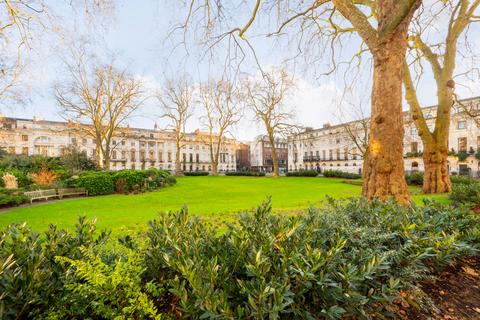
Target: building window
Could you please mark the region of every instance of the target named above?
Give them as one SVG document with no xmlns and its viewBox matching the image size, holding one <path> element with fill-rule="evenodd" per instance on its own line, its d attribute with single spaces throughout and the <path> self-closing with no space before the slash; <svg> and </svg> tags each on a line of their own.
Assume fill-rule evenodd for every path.
<svg viewBox="0 0 480 320">
<path fill-rule="evenodd" d="M 28 147 L 23 147 L 22 150 L 22 154 L 24 155 L 28 155 L 28 149 L 29 151 Z"/>
<path fill-rule="evenodd" d="M 161 152 L 160 151 L 158 155 L 159 159 L 159 162 L 163 162 L 163 153 Z"/>
<path fill-rule="evenodd" d="M 122 160 L 125 160 L 126 158 L 126 152 L 125 151 L 121 151 L 121 156 Z"/>
<path fill-rule="evenodd" d="M 461 120 L 459 121 L 458 121 L 457 125 L 457 129 L 466 129 L 466 122 L 465 120 Z"/>
<path fill-rule="evenodd" d="M 82 144 L 87 144 L 87 139 L 83 138 L 85 139 L 82 139 Z"/>
<path fill-rule="evenodd" d="M 355 160 L 357 159 L 357 148 L 353 148 L 352 151 L 352 159 Z"/>
<path fill-rule="evenodd" d="M 458 138 L 458 151 L 461 152 L 466 152 L 467 150 L 467 138 L 465 137 L 460 137 L 462 138 Z"/>
<path fill-rule="evenodd" d="M 340 149 L 336 149 L 336 159 L 339 160 L 340 160 Z"/>
<path fill-rule="evenodd" d="M 15 151 L 15 146 L 11 146 L 9 147 L 8 148 L 8 152 L 14 154 L 16 150 Z"/>
<path fill-rule="evenodd" d="M 115 149 L 112 153 L 112 159 L 115 160 L 117 159 L 117 153 Z"/>
<path fill-rule="evenodd" d="M 75 138 L 71 138 L 71 143 L 74 145 L 78 144 L 77 143 L 77 139 Z"/>
<path fill-rule="evenodd" d="M 345 148 L 344 151 L 344 160 L 348 160 L 348 148 Z"/>
<path fill-rule="evenodd" d="M 168 162 L 172 162 L 172 153 L 170 152 L 168 152 Z"/>
<path fill-rule="evenodd" d="M 22 135 L 21 138 L 22 141 L 28 141 L 28 135 Z"/>
<path fill-rule="evenodd" d="M 333 160 L 333 150 L 330 149 L 329 152 L 329 160 Z"/>
<path fill-rule="evenodd" d="M 196 163 L 199 163 L 200 161 L 200 156 L 197 152 L 196 157 Z"/>
</svg>

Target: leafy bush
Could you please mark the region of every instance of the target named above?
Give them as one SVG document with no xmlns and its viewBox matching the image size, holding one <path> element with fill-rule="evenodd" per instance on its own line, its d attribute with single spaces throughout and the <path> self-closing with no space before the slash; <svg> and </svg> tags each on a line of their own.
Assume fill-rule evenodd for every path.
<svg viewBox="0 0 480 320">
<path fill-rule="evenodd" d="M 207 171 L 186 171 L 182 173 L 186 176 L 208 176 L 209 174 L 209 172 Z"/>
<path fill-rule="evenodd" d="M 265 176 L 266 174 L 265 172 L 247 171 L 228 171 L 230 172 L 225 172 L 225 175 L 228 176 L 253 176 L 258 177 Z"/>
<path fill-rule="evenodd" d="M 323 209 L 311 209 L 301 216 L 273 216 L 269 202 L 259 207 L 253 215 L 243 214 L 238 222 L 221 235 L 196 217 L 190 217 L 185 209 L 177 213 L 162 214 L 158 220 L 150 222 L 146 259 L 146 279 L 167 288 L 178 300 L 177 306 L 182 318 L 200 318 L 205 317 L 239 319 L 293 318 L 367 318 L 384 313 L 383 307 L 398 296 L 399 291 L 410 289 L 431 270 L 452 263 L 455 258 L 472 254 L 479 243 L 479 218 L 465 210 L 456 210 L 432 204 L 426 207 L 400 208 L 395 205 L 375 203 L 371 206 L 362 200 L 332 203 Z M 163 308 L 169 307 L 169 300 L 164 300 Z"/>
<path fill-rule="evenodd" d="M 93 171 L 98 169 L 94 161 L 89 158 L 85 151 L 79 151 L 75 146 L 71 146 L 66 149 L 64 154 L 59 158 L 60 162 L 67 172 L 71 175 L 75 175 L 80 173 L 84 171 Z"/>
<path fill-rule="evenodd" d="M 142 253 L 135 248 L 131 248 L 117 243 L 87 248 L 80 247 L 81 258 L 59 257 L 55 260 L 67 269 L 64 291 L 61 301 L 48 311 L 48 316 L 57 319 L 84 318 L 113 319 L 156 319 L 158 312 L 154 304 L 154 296 L 148 296 L 146 292 L 155 293 L 155 287 L 150 283 L 142 284 L 142 274 L 144 270 Z M 143 287 L 147 288 L 144 292 Z"/>
<path fill-rule="evenodd" d="M 475 158 L 478 160 L 480 160 L 480 150 L 475 153 Z"/>
<path fill-rule="evenodd" d="M 450 177 L 452 183 L 455 184 L 467 184 L 478 183 L 479 181 L 469 177 L 465 176 L 460 176 L 456 175 Z"/>
<path fill-rule="evenodd" d="M 45 187 L 50 186 L 54 184 L 58 177 L 58 175 L 54 172 L 46 170 L 41 170 L 40 172 L 34 173 L 31 174 L 31 178 L 32 182 L 41 187 Z"/>
<path fill-rule="evenodd" d="M 468 183 L 467 184 L 461 183 L 453 184 L 452 191 L 449 197 L 454 203 L 458 205 L 461 204 L 465 204 L 472 207 L 476 206 L 480 206 L 480 183 Z"/>
<path fill-rule="evenodd" d="M 146 234 L 137 237 L 125 236 L 115 241 L 105 233 L 95 236 L 95 225 L 81 218 L 74 234 L 51 227 L 43 236 L 34 233 L 24 225 L 12 225 L 0 232 L 0 310 L 2 318 L 99 319 L 189 318 L 246 319 L 330 319 L 387 318 L 385 307 L 395 299 L 401 299 L 399 291 L 408 292 L 431 271 L 453 263 L 455 259 L 475 254 L 480 247 L 480 217 L 464 208 L 455 209 L 430 202 L 424 207 L 401 208 L 394 204 L 368 203 L 360 198 L 336 202 L 332 200 L 320 208 L 312 208 L 299 215 L 273 215 L 270 203 L 266 202 L 251 214 L 243 213 L 237 222 L 222 232 L 195 216 L 189 216 L 186 207 L 179 212 L 164 213 L 150 223 Z"/>
<path fill-rule="evenodd" d="M 345 172 L 338 170 L 324 170 L 323 172 L 323 176 L 326 177 L 335 177 L 347 179 L 360 179 L 361 177 L 361 175 L 360 174 Z"/>
<path fill-rule="evenodd" d="M 0 188 L 0 208 L 16 206 L 29 202 L 29 198 L 23 194 L 23 191 L 21 190 L 10 189 Z"/>
<path fill-rule="evenodd" d="M 32 319 L 45 318 L 45 313 L 56 306 L 60 308 L 68 306 L 71 302 L 66 300 L 64 287 L 65 285 L 67 268 L 56 261 L 56 257 L 82 258 L 81 248 L 89 248 L 105 242 L 108 237 L 107 233 L 103 232 L 95 236 L 95 221 L 88 221 L 82 216 L 77 224 L 73 235 L 63 230 L 59 230 L 53 225 L 41 236 L 27 228 L 25 224 L 13 224 L 0 231 L 0 319 Z"/>
<path fill-rule="evenodd" d="M 457 157 L 459 161 L 463 162 L 464 161 L 468 158 L 468 153 L 464 151 L 461 151 L 457 153 Z"/>
<path fill-rule="evenodd" d="M 299 171 L 290 171 L 286 173 L 286 176 L 291 177 L 314 177 L 318 176 L 318 172 L 314 170 L 301 170 Z"/>
<path fill-rule="evenodd" d="M 419 185 L 419 186 L 423 185 L 424 175 L 424 173 L 422 172 L 413 172 L 405 176 L 406 181 L 408 185 Z"/>
<path fill-rule="evenodd" d="M 135 170 L 121 170 L 113 173 L 113 179 L 115 186 L 116 192 L 121 193 L 125 193 L 136 192 L 141 191 L 144 187 L 146 177 L 145 176 L 145 171 Z"/>
<path fill-rule="evenodd" d="M 114 181 L 111 172 L 93 171 L 90 172 L 86 172 L 80 175 L 73 183 L 75 187 L 80 187 L 85 188 L 90 196 L 103 195 L 110 194 L 114 193 Z"/>
</svg>

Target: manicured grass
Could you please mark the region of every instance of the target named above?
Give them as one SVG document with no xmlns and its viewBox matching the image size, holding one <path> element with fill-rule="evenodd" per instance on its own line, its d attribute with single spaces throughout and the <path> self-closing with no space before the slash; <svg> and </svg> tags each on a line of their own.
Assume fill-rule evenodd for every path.
<svg viewBox="0 0 480 320">
<path fill-rule="evenodd" d="M 159 211 L 178 210 L 183 205 L 188 205 L 190 213 L 200 215 L 213 223 L 221 223 L 227 221 L 234 221 L 236 214 L 241 211 L 251 209 L 256 206 L 268 196 L 272 197 L 273 208 L 277 211 L 293 211 L 317 204 L 325 199 L 326 195 L 336 198 L 342 198 L 360 195 L 361 186 L 342 183 L 342 179 L 289 177 L 276 178 L 262 177 L 208 177 L 180 177 L 176 186 L 170 187 L 154 192 L 137 195 L 113 195 L 97 197 L 81 198 L 39 204 L 29 207 L 19 208 L 0 214 L 0 228 L 14 222 L 21 222 L 25 221 L 35 230 L 39 231 L 44 230 L 52 223 L 62 228 L 72 228 L 79 215 L 85 215 L 89 217 L 97 217 L 98 227 L 112 229 L 115 233 L 136 228 L 139 225 L 143 227 L 147 221 L 153 219 Z M 420 204 L 424 196 L 414 194 L 413 199 Z M 440 201 L 447 201 L 446 195 L 437 195 L 433 197 Z M 419 188 L 411 188 L 412 193 L 418 193 Z"/>
</svg>

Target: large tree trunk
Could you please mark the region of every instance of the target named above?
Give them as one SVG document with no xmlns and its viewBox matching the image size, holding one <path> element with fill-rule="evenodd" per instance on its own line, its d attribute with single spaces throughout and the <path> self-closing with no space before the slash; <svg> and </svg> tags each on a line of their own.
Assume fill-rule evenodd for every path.
<svg viewBox="0 0 480 320">
<path fill-rule="evenodd" d="M 424 149 L 423 158 L 425 170 L 424 176 L 423 189 L 424 193 L 443 193 L 450 192 L 452 188 L 447 166 L 448 148 L 446 144 L 424 144 Z"/>
<path fill-rule="evenodd" d="M 214 161 L 212 161 L 212 170 L 211 175 L 216 176 L 218 175 L 218 163 L 217 163 Z"/>
<path fill-rule="evenodd" d="M 271 151 L 272 157 L 272 176 L 274 177 L 278 177 L 279 175 L 279 170 L 277 158 L 275 142 L 275 138 L 274 138 L 273 134 L 269 133 L 268 138 L 269 136 L 269 140 L 271 147 L 272 153 Z"/>
<path fill-rule="evenodd" d="M 177 145 L 176 151 L 175 168 L 175 173 L 174 171 L 175 176 L 179 176 L 183 175 L 183 172 L 181 166 L 181 147 L 180 149 Z"/>
<path fill-rule="evenodd" d="M 409 203 L 410 197 L 404 175 L 403 147 L 404 129 L 402 106 L 402 70 L 405 57 L 406 45 L 406 26 L 403 32 L 398 31 L 388 39 L 378 44 L 377 48 L 373 51 L 374 57 L 374 70 L 372 100 L 372 111 L 370 127 L 369 149 L 364 163 L 364 180 L 362 193 L 369 200 L 377 198 L 384 202 L 391 196 L 399 203 L 405 205 Z"/>
</svg>

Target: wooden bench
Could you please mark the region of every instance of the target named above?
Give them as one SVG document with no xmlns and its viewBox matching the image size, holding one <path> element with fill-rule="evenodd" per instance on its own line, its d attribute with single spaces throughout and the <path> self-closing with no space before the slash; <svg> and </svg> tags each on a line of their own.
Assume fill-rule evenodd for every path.
<svg viewBox="0 0 480 320">
<path fill-rule="evenodd" d="M 62 189 L 58 189 L 58 197 L 61 199 L 65 196 L 84 195 L 87 196 L 88 194 L 87 190 L 84 188 L 66 188 Z"/>
<path fill-rule="evenodd" d="M 50 189 L 46 190 L 41 190 L 25 192 L 24 194 L 30 198 L 31 203 L 34 201 L 32 200 L 43 199 L 47 200 L 50 198 L 58 197 L 58 195 L 55 189 Z"/>
</svg>

